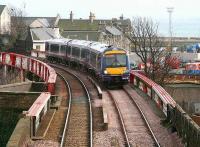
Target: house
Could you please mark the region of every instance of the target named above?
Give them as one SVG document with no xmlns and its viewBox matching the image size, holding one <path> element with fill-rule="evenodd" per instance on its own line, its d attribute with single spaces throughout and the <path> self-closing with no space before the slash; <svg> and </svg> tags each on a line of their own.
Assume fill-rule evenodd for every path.
<svg viewBox="0 0 200 147">
<path fill-rule="evenodd" d="M 88 19 L 74 19 L 72 10 L 69 19 L 60 19 L 58 23 L 58 27 L 60 28 L 60 32 L 63 37 L 73 39 L 97 41 L 104 43 L 111 44 L 129 50 L 130 48 L 130 41 L 126 36 L 126 34 L 130 33 L 131 29 L 131 23 L 129 19 L 124 19 L 122 15 L 119 20 L 115 18 L 106 20 L 102 19 L 96 19 L 94 13 L 89 12 L 91 13 L 90 14 Z"/>
<path fill-rule="evenodd" d="M 0 33 L 1 35 L 5 35 L 10 34 L 11 30 L 11 16 L 10 18 L 8 7 L 5 5 L 0 5 Z"/>
<path fill-rule="evenodd" d="M 23 20 L 28 29 L 27 29 L 22 37 L 18 40 L 17 45 L 16 47 L 20 49 L 21 48 L 25 48 L 26 50 L 30 50 L 31 54 L 31 56 L 37 57 L 41 57 L 41 58 L 45 57 L 45 41 L 51 39 L 56 39 L 61 38 L 61 36 L 59 32 L 59 28 L 57 26 L 60 17 L 58 14 L 57 17 L 23 17 Z"/>
<path fill-rule="evenodd" d="M 59 31 L 59 28 L 32 28 L 30 29 L 31 39 L 33 44 L 31 52 L 31 56 L 35 57 L 39 57 L 44 58 L 45 56 L 45 41 L 52 39 L 56 39 L 61 38 Z"/>
<path fill-rule="evenodd" d="M 106 19 L 108 20 L 100 19 L 96 19 L 94 13 L 90 12 L 89 19 L 73 19 L 73 14 L 71 11 L 69 19 L 61 19 L 59 15 L 55 17 L 24 17 L 23 20 L 26 25 L 29 28 L 23 36 L 18 42 L 20 42 L 18 47 L 21 48 L 31 49 L 31 55 L 37 57 L 44 56 L 45 46 L 45 40 L 61 38 L 66 38 L 84 40 L 96 41 L 113 45 L 129 50 L 130 48 L 130 40 L 126 36 L 126 34 L 130 33 L 131 29 L 131 21 L 128 19 L 124 19 L 122 15 L 119 19 Z"/>
</svg>

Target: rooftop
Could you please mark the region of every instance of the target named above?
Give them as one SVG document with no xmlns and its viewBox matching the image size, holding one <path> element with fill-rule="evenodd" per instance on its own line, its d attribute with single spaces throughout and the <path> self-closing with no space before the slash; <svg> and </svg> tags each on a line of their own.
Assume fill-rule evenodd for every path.
<svg viewBox="0 0 200 147">
<path fill-rule="evenodd" d="M 0 14 L 1 14 L 6 6 L 7 5 L 0 5 Z"/>
<path fill-rule="evenodd" d="M 60 38 L 60 35 L 58 34 L 56 34 L 56 30 L 51 28 L 32 28 L 34 29 L 30 29 L 32 36 L 33 40 L 46 40 Z"/>
</svg>

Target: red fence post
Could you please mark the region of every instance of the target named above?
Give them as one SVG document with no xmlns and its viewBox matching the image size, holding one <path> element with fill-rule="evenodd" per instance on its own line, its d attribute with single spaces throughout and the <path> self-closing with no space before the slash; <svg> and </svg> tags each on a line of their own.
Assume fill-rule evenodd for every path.
<svg viewBox="0 0 200 147">
<path fill-rule="evenodd" d="M 134 82 L 134 76 L 131 72 L 130 77 L 130 83 L 133 84 Z"/>
<path fill-rule="evenodd" d="M 143 82 L 143 92 L 146 93 L 147 93 L 147 87 Z"/>
<path fill-rule="evenodd" d="M 48 92 L 50 92 L 53 96 L 55 93 L 55 83 L 49 83 L 48 82 L 47 87 Z"/>
</svg>

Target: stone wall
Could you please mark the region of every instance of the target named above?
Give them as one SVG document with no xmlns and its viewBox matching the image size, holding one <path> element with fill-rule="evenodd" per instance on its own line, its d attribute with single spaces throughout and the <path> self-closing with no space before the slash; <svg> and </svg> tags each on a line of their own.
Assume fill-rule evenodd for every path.
<svg viewBox="0 0 200 147">
<path fill-rule="evenodd" d="M 0 107 L 3 108 L 18 108 L 28 110 L 40 94 L 41 93 L 30 93 L 26 92 L 28 93 L 12 92 L 0 92 Z"/>
<path fill-rule="evenodd" d="M 30 91 L 30 90 L 32 86 L 32 82 L 24 82 L 22 83 L 9 84 L 5 85 L 0 85 L 0 92 L 7 91 L 16 91 L 14 92 L 19 91 Z"/>
<path fill-rule="evenodd" d="M 173 84 L 169 85 L 166 85 L 165 88 L 166 90 L 174 99 L 184 110 L 190 114 L 197 113 L 195 114 L 200 114 L 200 85 L 194 84 Z"/>
</svg>

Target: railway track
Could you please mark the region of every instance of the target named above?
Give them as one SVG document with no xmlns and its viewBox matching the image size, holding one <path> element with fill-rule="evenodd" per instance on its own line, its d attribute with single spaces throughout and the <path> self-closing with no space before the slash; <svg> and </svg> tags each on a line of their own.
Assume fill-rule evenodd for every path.
<svg viewBox="0 0 200 147">
<path fill-rule="evenodd" d="M 82 81 L 75 75 L 71 73 L 60 67 L 59 68 L 55 66 L 54 65 L 55 70 L 67 81 L 68 81 L 68 86 L 70 85 L 69 96 L 71 95 L 71 101 L 69 98 L 69 103 L 68 110 L 66 117 L 65 126 L 63 130 L 61 142 L 61 146 L 88 146 L 92 147 L 92 115 L 90 97 L 89 93 L 86 87 Z"/>
<path fill-rule="evenodd" d="M 66 84 L 65 82 L 59 74 L 57 78 L 56 91 L 56 95 L 58 95 L 58 101 L 60 102 L 60 106 L 58 108 L 55 112 L 55 113 L 51 122 L 47 122 L 49 123 L 49 126 L 46 134 L 44 138 L 44 140 L 52 140 L 52 141 L 60 143 L 61 138 L 60 137 L 62 133 L 63 127 L 65 123 L 66 116 L 68 109 L 68 101 L 69 97 L 68 95 L 70 94 L 69 89 Z"/>
<path fill-rule="evenodd" d="M 135 146 L 155 146 L 160 147 L 160 146 L 144 114 L 140 108 L 131 96 L 127 94 L 124 90 L 107 90 L 108 95 L 110 96 L 113 101 L 119 116 L 120 121 L 122 130 L 124 137 L 124 145 L 128 147 Z"/>
</svg>

